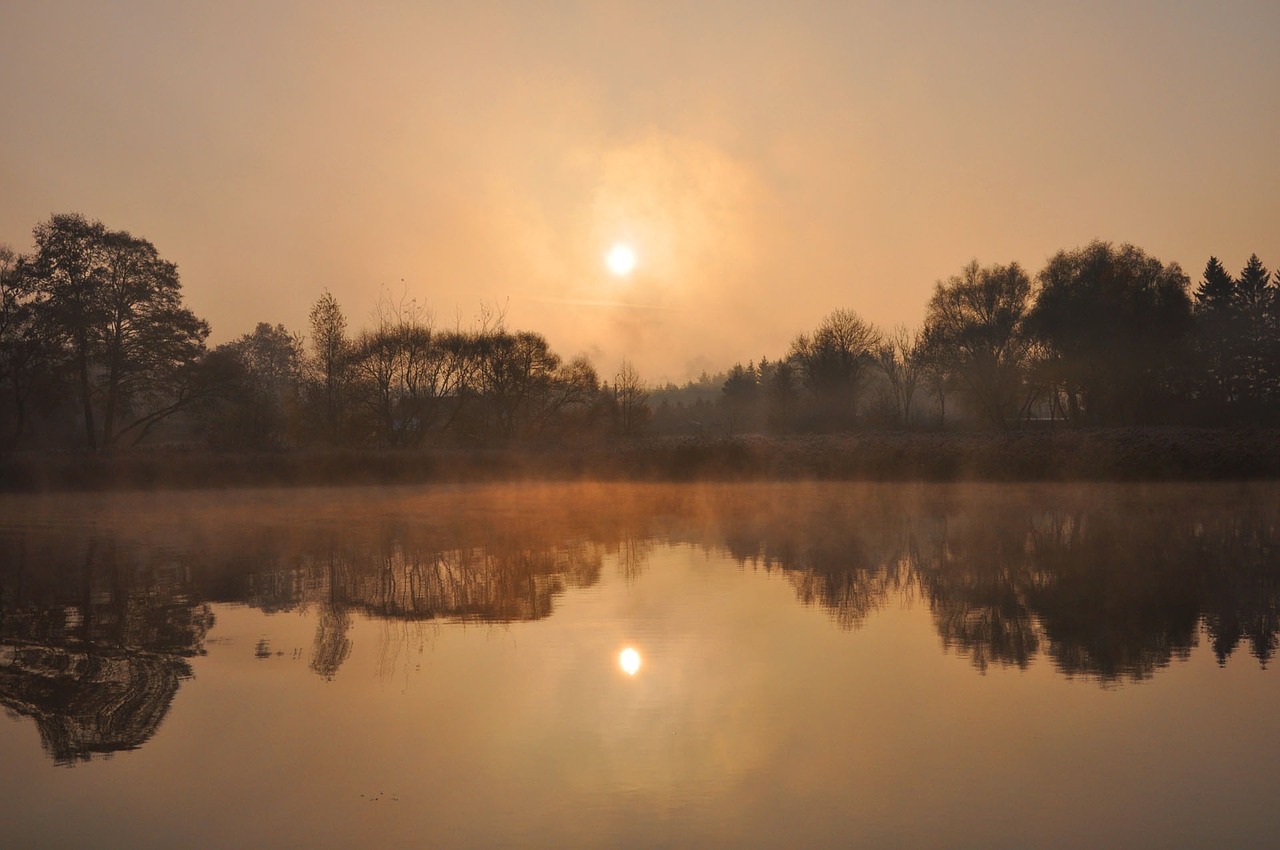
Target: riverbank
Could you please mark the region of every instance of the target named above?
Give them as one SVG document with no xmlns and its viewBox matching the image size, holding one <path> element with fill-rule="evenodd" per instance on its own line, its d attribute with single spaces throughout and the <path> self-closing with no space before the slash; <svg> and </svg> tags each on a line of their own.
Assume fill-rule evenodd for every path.
<svg viewBox="0 0 1280 850">
<path fill-rule="evenodd" d="M 395 484 L 543 479 L 658 480 L 722 480 L 801 479 L 891 481 L 1186 481 L 1280 479 L 1280 430 L 1217 430 L 1177 428 L 1033 431 L 998 433 L 856 433 L 839 435 L 708 439 L 660 438 L 583 447 L 488 448 L 393 451 L 306 450 L 266 453 L 219 453 L 202 449 L 162 448 L 135 449 L 108 455 L 62 453 L 20 453 L 0 458 L 0 489 L 11 492 L 124 489 Z"/>
</svg>

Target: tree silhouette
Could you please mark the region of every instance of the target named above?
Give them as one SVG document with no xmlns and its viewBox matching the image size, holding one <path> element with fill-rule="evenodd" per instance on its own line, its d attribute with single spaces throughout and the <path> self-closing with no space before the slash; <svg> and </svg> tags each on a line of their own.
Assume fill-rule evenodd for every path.
<svg viewBox="0 0 1280 850">
<path fill-rule="evenodd" d="M 630 362 L 624 358 L 614 379 L 613 396 L 616 411 L 618 432 L 625 437 L 633 437 L 639 434 L 650 418 L 651 412 L 648 406 L 649 395 L 638 372 Z"/>
<path fill-rule="evenodd" d="M 20 273 L 19 258 L 8 246 L 0 245 L 0 447 L 11 448 L 19 444 L 25 433 L 32 400 L 42 397 L 51 402 L 54 375 L 51 368 L 55 344 L 45 323 L 41 321 L 31 276 Z"/>
<path fill-rule="evenodd" d="M 1254 253 L 1242 270 L 1237 283 L 1237 306 L 1239 342 L 1238 368 L 1242 396 L 1247 408 L 1246 415 L 1251 419 L 1261 419 L 1269 401 L 1280 400 L 1280 366 L 1277 362 L 1277 330 L 1280 326 L 1280 320 L 1276 308 L 1276 287 L 1272 285 L 1271 274 Z"/>
<path fill-rule="evenodd" d="M 1031 286 L 1030 279 L 1017 263 L 981 268 L 975 260 L 946 282 L 939 282 L 929 303 L 924 332 L 934 357 L 948 362 L 950 370 L 984 419 L 995 427 L 1005 427 L 1020 417 L 1033 399 L 1033 389 L 1026 386 L 1031 343 L 1024 326 Z"/>
<path fill-rule="evenodd" d="M 744 367 L 741 363 L 735 363 L 722 386 L 719 404 L 725 415 L 726 423 L 726 432 L 731 436 L 737 432 L 753 429 L 758 426 L 757 417 L 761 392 L 759 374 L 753 362 Z"/>
<path fill-rule="evenodd" d="M 420 445 L 429 431 L 442 417 L 446 397 L 457 394 L 462 374 L 462 363 L 433 329 L 429 313 L 413 301 L 403 300 L 395 304 L 384 294 L 377 311 L 375 328 L 361 333 L 354 346 L 353 363 L 356 379 L 356 394 L 374 420 L 374 431 L 383 445 L 397 447 Z"/>
<path fill-rule="evenodd" d="M 1215 257 L 1211 256 L 1196 291 L 1196 323 L 1197 373 L 1202 411 L 1206 416 L 1219 421 L 1236 415 L 1241 391 L 1239 376 L 1238 289 L 1235 280 Z"/>
<path fill-rule="evenodd" d="M 814 404 L 814 424 L 821 428 L 852 426 L 856 418 L 866 370 L 874 361 L 874 353 L 880 343 L 880 334 L 874 327 L 851 310 L 837 309 L 825 317 L 811 334 L 801 334 L 792 343 L 789 358 L 795 365 Z"/>
<path fill-rule="evenodd" d="M 195 398 L 194 366 L 203 354 L 209 326 L 183 306 L 177 266 L 161 258 L 152 243 L 123 231 L 108 231 L 101 222 L 91 222 L 77 214 L 56 215 L 35 228 L 36 254 L 23 260 L 20 273 L 29 276 L 41 322 L 58 343 L 61 359 L 73 374 L 80 401 L 87 443 L 90 448 L 109 447 L 128 434 L 137 441 L 158 421 L 189 404 Z"/>
<path fill-rule="evenodd" d="M 285 445 L 291 421 L 298 407 L 303 374 L 303 339 L 291 333 L 283 326 L 260 323 L 252 333 L 218 347 L 210 356 L 210 361 L 226 360 L 226 370 L 220 381 L 220 395 L 226 404 L 213 426 L 217 431 L 217 437 L 223 444 L 262 449 L 276 449 Z"/>
<path fill-rule="evenodd" d="M 578 357 L 565 364 L 540 333 L 499 330 L 475 334 L 472 344 L 475 360 L 475 386 L 498 435 L 505 439 L 538 436 L 556 425 L 559 418 L 573 410 L 587 410 L 595 400 L 600 387 L 598 377 L 587 358 Z"/>
<path fill-rule="evenodd" d="M 318 407 L 322 432 L 330 443 L 337 444 L 342 441 L 348 391 L 350 383 L 351 344 L 347 334 L 347 321 L 340 306 L 330 291 L 326 290 L 309 312 L 312 353 L 308 363 L 314 396 Z"/>
<path fill-rule="evenodd" d="M 1202 280 L 1195 292 L 1195 298 L 1198 305 L 1211 310 L 1216 309 L 1221 310 L 1229 308 L 1235 301 L 1237 292 L 1236 282 L 1217 258 L 1210 256 Z"/>
<path fill-rule="evenodd" d="M 923 335 L 921 331 L 908 329 L 905 325 L 897 325 L 884 339 L 876 353 L 876 361 L 888 382 L 894 405 L 894 417 L 901 425 L 909 427 L 913 422 L 913 403 L 917 388 L 924 378 L 925 366 Z"/>
<path fill-rule="evenodd" d="M 1192 317 L 1187 278 L 1176 264 L 1165 265 L 1132 245 L 1115 246 L 1098 240 L 1078 250 L 1058 252 L 1040 274 L 1041 289 L 1028 318 L 1028 330 L 1046 346 L 1051 368 L 1060 381 L 1068 414 L 1074 422 L 1097 425 L 1139 424 L 1170 420 L 1173 403 L 1180 393 L 1179 379 L 1185 374 Z"/>
</svg>

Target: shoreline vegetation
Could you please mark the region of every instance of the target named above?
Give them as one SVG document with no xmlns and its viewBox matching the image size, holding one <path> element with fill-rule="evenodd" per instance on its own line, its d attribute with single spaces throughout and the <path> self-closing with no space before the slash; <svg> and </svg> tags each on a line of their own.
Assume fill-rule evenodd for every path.
<svg viewBox="0 0 1280 850">
<path fill-rule="evenodd" d="M 1237 276 L 1211 256 L 1197 286 L 1176 262 L 1164 263 L 1134 245 L 1099 241 L 1055 253 L 1035 275 L 1015 262 L 982 266 L 975 260 L 935 286 L 918 327 L 881 328 L 848 307 L 837 307 L 779 351 L 679 385 L 651 385 L 626 358 L 609 381 L 585 353 L 566 358 L 538 331 L 508 327 L 504 309 L 482 305 L 471 326 L 440 327 L 424 302 L 383 292 L 368 326 L 350 329 L 342 307 L 327 289 L 311 307 L 307 335 L 261 321 L 252 332 L 210 349 L 210 325 L 184 305 L 177 267 L 147 240 L 73 213 L 36 224 L 29 255 L 0 246 L 0 491 L 451 482 L 532 479 L 664 480 L 807 479 L 923 481 L 1216 480 L 1280 477 L 1280 281 L 1254 254 Z"/>
<path fill-rule="evenodd" d="M 405 450 L 315 449 L 268 452 L 213 452 L 202 447 L 159 446 L 118 453 L 18 452 L 0 458 L 0 491 L 15 493 L 157 489 L 198 489 L 482 483 L 539 480 L 662 481 L 807 480 L 925 482 L 1219 481 L 1280 479 L 1280 429 L 1226 429 L 1168 428 L 1050 429 L 997 432 L 854 432 L 832 435 L 643 438 L 626 443 Z"/>
</svg>

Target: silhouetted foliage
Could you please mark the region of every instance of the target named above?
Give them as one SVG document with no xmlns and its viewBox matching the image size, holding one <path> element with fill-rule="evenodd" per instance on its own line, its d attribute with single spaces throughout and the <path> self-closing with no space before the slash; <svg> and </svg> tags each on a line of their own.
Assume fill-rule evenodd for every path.
<svg viewBox="0 0 1280 850">
<path fill-rule="evenodd" d="M 647 426 L 652 415 L 648 402 L 649 394 L 637 370 L 629 361 L 623 360 L 615 377 L 612 389 L 612 399 L 617 433 L 626 438 L 638 436 Z"/>
<path fill-rule="evenodd" d="M 827 430 L 850 427 L 857 419 L 867 371 L 874 363 L 874 356 L 881 340 L 880 332 L 851 310 L 839 309 L 827 315 L 812 333 L 799 335 L 793 342 L 788 358 L 794 364 L 809 395 L 807 411 L 803 415 L 809 426 L 818 430 Z"/>
<path fill-rule="evenodd" d="M 223 446 L 258 449 L 280 449 L 289 442 L 291 423 L 296 422 L 301 402 L 304 356 L 302 339 L 288 332 L 284 326 L 260 323 L 254 332 L 216 348 L 206 362 L 207 379 L 217 382 L 219 401 L 210 412 L 211 439 Z"/>
<path fill-rule="evenodd" d="M 88 448 L 111 447 L 126 436 L 136 442 L 157 422 L 188 405 L 197 395 L 194 367 L 203 355 L 209 326 L 183 306 L 176 265 L 162 259 L 151 243 L 123 231 L 108 231 L 102 223 L 65 213 L 35 227 L 36 254 L 19 261 L 19 272 L 33 296 L 33 308 L 53 356 L 52 369 L 68 376 L 78 396 Z"/>
<path fill-rule="evenodd" d="M 1195 293 L 1196 303 L 1207 310 L 1224 310 L 1230 308 L 1236 300 L 1237 292 L 1235 281 L 1216 257 L 1210 256 L 1202 280 Z"/>
<path fill-rule="evenodd" d="M 41 320 L 33 279 L 30 275 L 20 273 L 18 258 L 10 248 L 0 245 L 0 447 L 11 448 L 19 444 L 25 435 L 32 405 L 42 402 L 47 406 L 55 401 L 53 366 L 56 346 L 47 326 Z"/>
<path fill-rule="evenodd" d="M 884 374 L 888 385 L 887 395 L 892 404 L 892 424 L 904 427 L 913 426 L 915 417 L 914 397 L 925 375 L 925 346 L 922 333 L 898 324 L 884 339 L 876 353 L 876 363 Z"/>
<path fill-rule="evenodd" d="M 1040 275 L 1041 290 L 1028 317 L 1028 331 L 1046 346 L 1047 374 L 1071 421 L 1099 425 L 1126 425 L 1174 421 L 1180 396 L 1184 397 L 1192 320 L 1189 281 L 1176 264 L 1165 265 L 1132 245 L 1114 246 L 1105 242 L 1094 242 L 1083 248 L 1054 255 Z"/>
<path fill-rule="evenodd" d="M 937 284 L 929 304 L 924 327 L 925 345 L 935 362 L 942 364 L 984 420 L 993 426 L 1003 428 L 1024 417 L 1036 394 L 1036 387 L 1028 385 L 1032 343 L 1024 325 L 1029 306 L 1031 280 L 1016 262 L 1006 266 L 981 267 L 974 260 L 959 274 Z"/>
<path fill-rule="evenodd" d="M 311 334 L 311 355 L 307 362 L 312 408 L 318 412 L 319 425 L 324 439 L 335 445 L 343 441 L 344 425 L 347 420 L 348 393 L 351 381 L 352 347 L 347 334 L 346 318 L 336 299 L 326 290 L 313 306 L 309 315 Z"/>
<path fill-rule="evenodd" d="M 759 417 L 761 410 L 762 387 L 759 374 L 753 362 L 744 367 L 741 363 L 735 363 L 729 372 L 721 391 L 720 405 L 724 414 L 727 434 L 731 436 L 742 431 L 758 430 L 760 426 Z"/>
<path fill-rule="evenodd" d="M 354 346 L 355 392 L 371 422 L 370 430 L 377 445 L 396 448 L 421 446 L 431 435 L 449 427 L 459 412 L 469 368 L 469 341 L 456 334 L 438 332 L 432 326 L 429 314 L 414 301 L 392 302 L 384 296 L 377 311 L 375 329 L 361 333 Z"/>
<path fill-rule="evenodd" d="M 480 403 L 473 421 L 481 429 L 479 434 L 491 433 L 503 439 L 540 436 L 554 429 L 572 426 L 572 420 L 589 416 L 599 388 L 598 376 L 588 360 L 579 356 L 566 364 L 550 347 L 543 335 L 531 332 L 510 332 L 500 328 L 492 332 L 476 334 L 471 341 L 474 372 L 470 388 Z"/>
<path fill-rule="evenodd" d="M 0 448 L 113 447 L 125 443 L 200 440 L 221 450 L 445 449 L 515 443 L 551 445 L 568 439 L 717 438 L 911 428 L 1013 429 L 1064 419 L 1077 426 L 1194 425 L 1275 425 L 1280 419 L 1280 284 L 1255 254 L 1235 279 L 1211 256 L 1192 299 L 1185 274 L 1131 246 L 1097 242 L 1052 256 L 1038 277 L 1038 290 L 1018 263 L 983 267 L 974 262 L 935 287 L 919 332 L 900 325 L 885 334 L 848 308 L 832 311 L 813 330 L 796 336 L 784 357 L 765 357 L 679 385 L 646 386 L 628 359 L 611 383 L 602 383 L 587 357 L 564 358 L 536 331 L 508 329 L 503 310 L 483 304 L 473 326 L 437 329 L 427 308 L 407 296 L 380 298 L 370 327 L 351 330 L 339 302 L 326 290 L 311 307 L 307 338 L 266 323 L 210 352 L 203 347 L 210 329 L 182 305 L 176 268 L 147 241 L 75 214 L 53 216 L 35 228 L 35 251 L 24 256 L 0 245 Z"/>
</svg>

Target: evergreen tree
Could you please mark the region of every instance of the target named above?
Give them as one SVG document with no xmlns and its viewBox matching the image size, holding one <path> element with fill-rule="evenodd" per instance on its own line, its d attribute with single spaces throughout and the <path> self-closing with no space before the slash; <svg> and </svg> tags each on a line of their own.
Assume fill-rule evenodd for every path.
<svg viewBox="0 0 1280 850">
<path fill-rule="evenodd" d="M 1225 310 L 1234 302 L 1236 294 L 1236 282 L 1217 258 L 1210 256 L 1202 280 L 1195 293 L 1196 305 L 1203 309 Z"/>
<path fill-rule="evenodd" d="M 1261 262 L 1257 255 L 1253 254 L 1242 271 L 1236 285 L 1239 293 L 1239 303 L 1247 310 L 1256 310 L 1260 312 L 1269 306 L 1270 294 L 1271 273 Z"/>
</svg>

